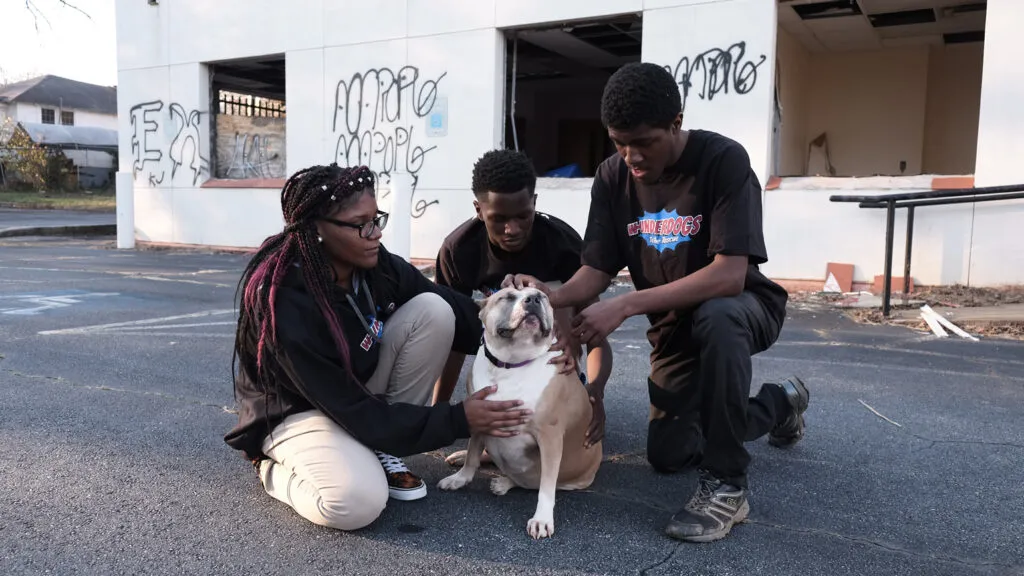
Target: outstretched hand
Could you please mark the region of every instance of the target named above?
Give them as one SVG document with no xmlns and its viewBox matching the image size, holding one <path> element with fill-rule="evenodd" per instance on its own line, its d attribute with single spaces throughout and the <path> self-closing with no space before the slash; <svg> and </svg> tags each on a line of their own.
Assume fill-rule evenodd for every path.
<svg viewBox="0 0 1024 576">
<path fill-rule="evenodd" d="M 551 364 L 560 365 L 558 372 L 561 374 L 570 374 L 578 371 L 577 363 L 576 359 L 580 357 L 580 352 L 581 348 L 579 342 L 572 336 L 568 326 L 560 326 L 556 319 L 555 327 L 556 340 L 549 349 L 549 351 L 561 353 L 557 356 L 553 357 L 549 362 Z"/>
<path fill-rule="evenodd" d="M 532 411 L 528 409 L 517 409 L 524 403 L 520 400 L 491 401 L 484 398 L 497 391 L 497 386 L 492 385 L 478 391 L 462 402 L 471 433 L 476 434 L 485 434 L 498 437 L 508 437 L 518 435 L 519 431 L 507 429 L 527 423 Z"/>
<path fill-rule="evenodd" d="M 571 331 L 574 337 L 592 347 L 596 347 L 625 321 L 627 315 L 619 298 L 614 297 L 605 300 L 601 300 L 592 304 L 583 310 L 573 318 Z"/>
</svg>

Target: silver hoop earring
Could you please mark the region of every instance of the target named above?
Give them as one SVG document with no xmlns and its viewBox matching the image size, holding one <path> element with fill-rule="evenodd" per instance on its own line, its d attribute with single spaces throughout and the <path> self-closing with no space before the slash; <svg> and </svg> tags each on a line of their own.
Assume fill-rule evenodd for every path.
<svg viewBox="0 0 1024 576">
<path fill-rule="evenodd" d="M 318 235 L 317 237 L 318 243 L 322 243 L 322 237 Z"/>
</svg>

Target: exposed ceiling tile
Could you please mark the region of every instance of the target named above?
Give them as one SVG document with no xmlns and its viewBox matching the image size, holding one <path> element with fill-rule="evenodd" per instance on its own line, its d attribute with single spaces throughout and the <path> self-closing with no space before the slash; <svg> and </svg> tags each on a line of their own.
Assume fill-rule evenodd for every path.
<svg viewBox="0 0 1024 576">
<path fill-rule="evenodd" d="M 834 39 L 823 40 L 822 43 L 828 52 L 849 52 L 877 50 L 881 47 L 880 43 L 877 39 L 869 38 L 853 38 L 844 40 Z"/>
<path fill-rule="evenodd" d="M 818 36 L 836 33 L 844 33 L 855 30 L 871 31 L 871 27 L 863 16 L 852 16 L 848 17 L 824 19 L 805 20 L 804 25 Z"/>
<path fill-rule="evenodd" d="M 909 46 L 932 45 L 941 45 L 943 42 L 942 36 L 937 34 L 932 34 L 928 35 L 915 36 L 907 37 L 885 38 L 881 40 L 882 47 L 888 47 L 895 48 Z"/>
<path fill-rule="evenodd" d="M 987 0 L 779 0 L 778 17 L 780 27 L 796 37 L 811 52 L 831 51 L 869 50 L 889 47 L 977 41 L 982 37 L 985 24 Z"/>
<path fill-rule="evenodd" d="M 927 23 L 925 24 L 920 24 L 879 28 L 876 32 L 881 39 L 887 39 L 928 35 L 937 35 L 941 33 L 942 29 L 938 23 Z"/>
<path fill-rule="evenodd" d="M 809 35 L 812 33 L 800 22 L 794 22 L 784 23 L 780 22 L 779 27 L 789 33 L 795 35 Z"/>
<path fill-rule="evenodd" d="M 940 18 L 939 23 L 943 31 L 950 32 L 957 31 L 980 30 L 985 28 L 986 18 L 986 12 L 971 12 L 969 13 L 963 13 L 950 17 L 944 17 Z"/>
<path fill-rule="evenodd" d="M 943 5 L 940 10 L 940 16 L 947 17 L 960 15 L 984 13 L 987 9 L 987 0 L 967 0 L 960 3 L 952 4 L 942 3 Z"/>
<path fill-rule="evenodd" d="M 881 13 L 867 15 L 872 26 L 879 28 L 895 26 L 904 26 L 932 22 L 936 22 L 935 10 L 930 8 Z"/>
<path fill-rule="evenodd" d="M 946 44 L 951 44 L 975 42 L 984 42 L 984 31 L 976 31 L 974 32 L 967 32 L 948 34 L 944 35 L 943 39 Z"/>
<path fill-rule="evenodd" d="M 861 14 L 861 10 L 856 0 L 822 0 L 815 2 L 799 2 L 791 4 L 792 8 L 799 17 L 804 20 L 821 19 L 827 19 L 839 17 L 846 17 Z"/>
<path fill-rule="evenodd" d="M 779 5 L 777 13 L 778 23 L 801 22 L 802 20 L 796 13 L 790 5 Z"/>
<path fill-rule="evenodd" d="M 919 9 L 924 8 L 932 8 L 947 3 L 954 3 L 959 0 L 859 0 L 860 7 L 865 14 L 871 14 Z"/>
<path fill-rule="evenodd" d="M 824 45 L 814 36 L 811 34 L 808 33 L 804 34 L 794 34 L 793 37 L 805 48 L 809 51 L 814 53 L 827 51 Z"/>
</svg>

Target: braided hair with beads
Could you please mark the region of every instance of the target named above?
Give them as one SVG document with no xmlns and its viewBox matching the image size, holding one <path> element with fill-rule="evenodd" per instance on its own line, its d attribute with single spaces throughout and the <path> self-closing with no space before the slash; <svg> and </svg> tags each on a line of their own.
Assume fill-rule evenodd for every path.
<svg viewBox="0 0 1024 576">
<path fill-rule="evenodd" d="M 277 363 L 268 361 L 268 350 L 276 346 L 276 322 L 275 305 L 277 292 L 288 270 L 297 262 L 307 290 L 313 297 L 325 319 L 349 377 L 358 382 L 353 373 L 346 340 L 338 317 L 331 305 L 330 295 L 335 279 L 334 270 L 321 248 L 315 223 L 317 219 L 328 215 L 339 206 L 358 199 L 365 190 L 373 191 L 374 175 L 366 166 L 342 168 L 334 163 L 328 166 L 314 166 L 298 171 L 286 181 L 281 194 L 281 205 L 286 226 L 281 232 L 267 238 L 245 268 L 238 286 L 241 296 L 232 367 L 234 374 L 237 360 L 253 383 L 266 394 L 270 394 Z"/>
</svg>

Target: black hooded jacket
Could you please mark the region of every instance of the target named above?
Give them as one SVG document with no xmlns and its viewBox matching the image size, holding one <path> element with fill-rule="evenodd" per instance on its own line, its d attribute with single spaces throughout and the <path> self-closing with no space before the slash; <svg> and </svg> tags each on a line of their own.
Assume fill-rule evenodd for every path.
<svg viewBox="0 0 1024 576">
<path fill-rule="evenodd" d="M 239 422 L 224 438 L 226 443 L 252 459 L 262 456 L 262 443 L 269 431 L 289 415 L 315 408 L 329 417 L 365 446 L 400 457 L 428 451 L 452 444 L 456 439 L 469 437 L 469 428 L 463 405 L 443 403 L 432 407 L 400 403 L 388 404 L 383 397 L 369 394 L 359 382 L 367 382 L 377 367 L 380 344 L 375 342 L 366 349 L 364 339 L 368 332 L 339 287 L 334 287 L 329 297 L 346 339 L 356 383 L 348 376 L 326 321 L 313 297 L 306 289 L 300 267 L 294 266 L 285 276 L 276 294 L 276 346 L 267 348 L 274 384 L 269 394 L 261 390 L 250 379 L 256 367 L 241 366 L 234 383 Z M 366 276 L 377 309 L 376 316 L 385 323 L 395 310 L 417 295 L 426 292 L 437 293 L 450 304 L 456 319 L 453 350 L 468 354 L 476 354 L 482 332 L 478 306 L 472 299 L 428 280 L 410 263 L 388 252 L 381 246 L 376 270 Z M 363 293 L 353 296 L 363 316 L 373 313 Z M 245 334 L 251 346 L 255 348 L 255 334 Z"/>
</svg>

